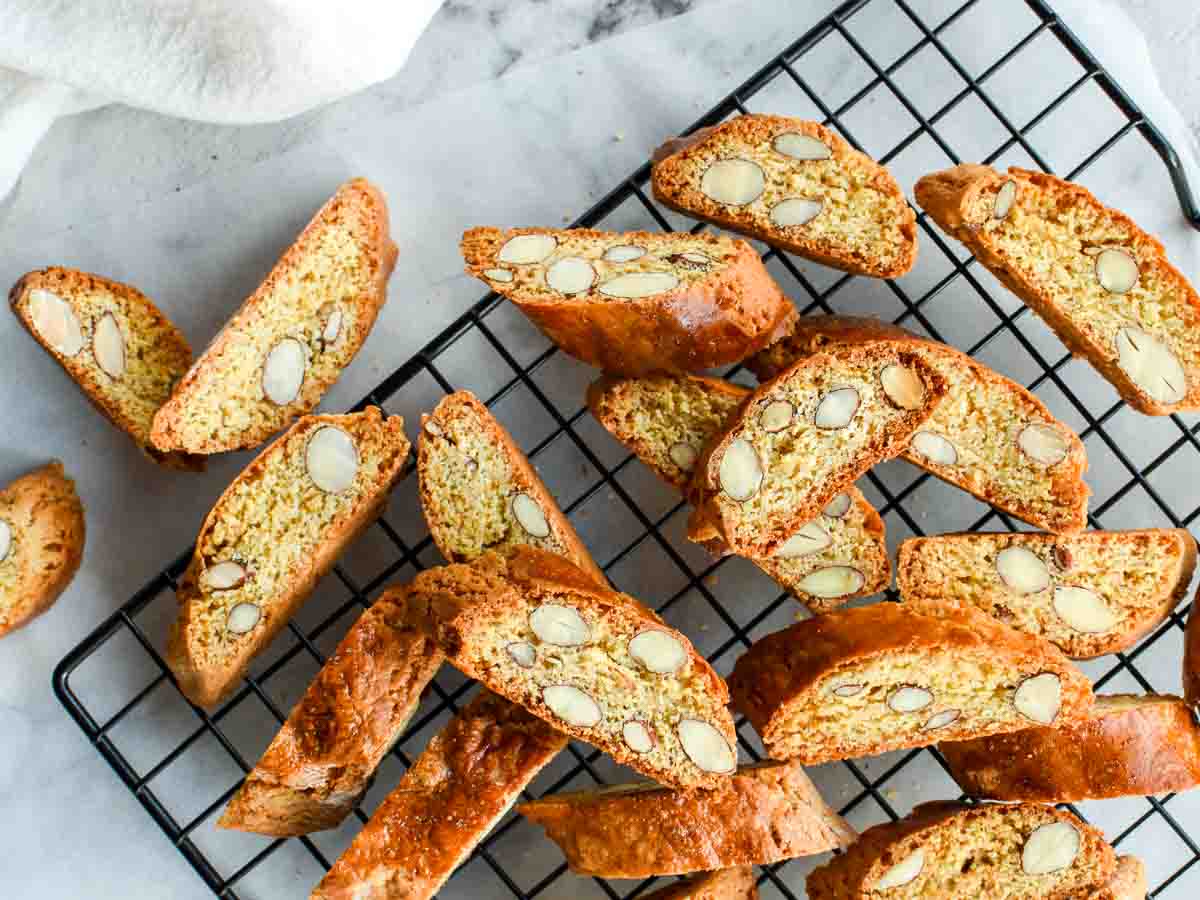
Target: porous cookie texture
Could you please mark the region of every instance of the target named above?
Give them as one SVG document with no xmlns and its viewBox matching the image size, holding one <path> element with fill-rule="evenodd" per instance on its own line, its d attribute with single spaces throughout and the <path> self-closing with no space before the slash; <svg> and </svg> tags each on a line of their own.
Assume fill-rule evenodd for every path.
<svg viewBox="0 0 1200 900">
<path fill-rule="evenodd" d="M 152 440 L 157 448 L 204 454 L 254 447 L 313 408 L 358 352 L 386 299 L 386 286 L 397 256 L 397 246 L 390 240 L 387 207 L 381 191 L 359 178 L 340 187 L 287 250 L 258 289 L 241 306 L 191 368 L 153 419 Z"/>
<path fill-rule="evenodd" d="M 1056 728 L 1038 727 L 961 742 L 945 742 L 939 745 L 956 781 L 968 795 L 998 800 L 1058 803 L 1189 790 L 1200 785 L 1200 729 L 1189 707 L 1181 699 L 1167 695 L 1098 695 L 1092 713 L 1081 721 Z"/>
<path fill-rule="evenodd" d="M 656 153 L 651 180 L 655 198 L 670 208 L 845 271 L 883 278 L 899 277 L 911 268 L 917 255 L 916 217 L 891 174 L 881 165 L 855 149 L 836 132 L 812 121 L 768 115 L 743 115 L 684 138 L 671 140 Z"/>
<path fill-rule="evenodd" d="M 812 855 L 848 846 L 856 834 L 825 802 L 800 765 L 792 763 L 765 763 L 742 767 L 715 790 L 674 790 L 643 782 L 548 796 L 519 806 L 519 813 L 545 829 L 548 837 L 560 846 L 571 869 L 579 874 L 611 878 L 639 878 L 755 864 L 764 865 L 800 856 Z"/>
<path fill-rule="evenodd" d="M 1200 707 L 1200 587 L 1193 602 L 1186 626 L 1183 665 L 1183 682 L 1185 699 L 1191 705 Z"/>
<path fill-rule="evenodd" d="M 127 433 L 144 453 L 160 464 L 180 470 L 203 470 L 203 458 L 184 453 L 160 451 L 150 440 L 153 418 L 191 363 L 191 350 L 183 335 L 146 296 L 132 286 L 73 269 L 54 267 L 27 273 L 10 290 L 10 304 L 19 321 L 75 381 L 91 404 L 117 427 Z"/>
<path fill-rule="evenodd" d="M 497 824 L 533 778 L 568 743 L 565 735 L 510 702 L 485 691 L 476 697 L 437 734 L 311 894 L 312 900 L 425 900 L 434 896 L 479 842 Z"/>
<path fill-rule="evenodd" d="M 621 762 L 662 783 L 680 787 L 715 787 L 727 780 L 737 764 L 736 742 L 725 684 L 683 634 L 670 628 L 633 598 L 602 587 L 563 558 L 532 547 L 518 545 L 507 558 L 490 552 L 471 565 L 453 565 L 423 572 L 411 584 L 414 601 L 426 603 L 433 630 L 452 665 L 573 737 L 592 743 Z"/>
<path fill-rule="evenodd" d="M 372 406 L 359 414 L 305 416 L 258 456 L 223 493 L 203 522 L 192 558 L 178 588 L 179 612 L 171 631 L 166 657 L 184 694 L 198 706 L 211 706 L 231 693 L 248 664 L 286 624 L 333 565 L 345 546 L 381 514 L 410 450 L 400 417 L 384 418 L 378 408 Z"/>
<path fill-rule="evenodd" d="M 965 244 L 982 264 L 1045 320 L 1072 353 L 1087 358 L 1129 404 L 1145 414 L 1158 415 L 1200 408 L 1200 296 L 1168 260 L 1163 245 L 1122 213 L 1103 205 L 1085 188 L 1047 174 L 1012 167 L 1005 174 L 983 165 L 961 165 L 920 178 L 915 189 L 916 200 L 942 229 Z"/>
<path fill-rule="evenodd" d="M 1196 544 L 1187 529 L 1152 529 L 1126 532 L 1092 531 L 1063 536 L 1032 533 L 968 533 L 909 539 L 901 544 L 898 556 L 898 586 L 906 607 L 933 615 L 946 606 L 972 606 L 1017 629 L 1047 639 L 1071 658 L 1086 659 L 1127 649 L 1167 618 L 1187 592 L 1196 564 Z"/>
<path fill-rule="evenodd" d="M 696 510 L 688 531 L 699 536 L 711 527 L 733 551 L 756 558 L 772 556 L 804 526 L 819 517 L 829 503 L 876 463 L 899 454 L 945 394 L 946 382 L 931 366 L 912 352 L 887 345 L 838 345 L 799 361 L 759 387 L 705 449 L 696 467 L 692 489 Z"/>
<path fill-rule="evenodd" d="M 892 603 L 839 610 L 797 624 L 759 640 L 738 660 L 729 683 L 735 710 L 748 716 L 773 759 L 796 759 L 808 765 L 1046 725 L 1065 728 L 1088 717 L 1093 701 L 1090 683 L 1052 644 L 997 623 L 974 609 L 949 610 L 942 616 L 920 615 Z"/>
<path fill-rule="evenodd" d="M 1014 900 L 1021 897 L 1048 900 L 1084 900 L 1109 883 L 1115 871 L 1115 855 L 1102 833 L 1069 812 L 1035 804 L 989 804 L 973 806 L 941 802 L 918 805 L 905 819 L 868 828 L 848 851 L 811 872 L 805 883 L 810 900 L 854 900 L 870 898 L 948 900 Z"/>
<path fill-rule="evenodd" d="M 228 805 L 217 824 L 221 827 L 280 837 L 296 836 L 339 826 L 361 798 L 379 762 L 400 737 L 444 657 L 434 641 L 407 612 L 404 588 L 391 588 L 378 598 L 349 630 Z"/>
<path fill-rule="evenodd" d="M 889 343 L 917 354 L 946 380 L 947 392 L 901 456 L 905 459 L 1015 517 L 1051 532 L 1074 532 L 1086 527 L 1089 489 L 1082 479 L 1088 465 L 1083 442 L 1029 391 L 950 346 L 917 336 L 898 326 L 868 318 L 848 316 L 809 316 L 799 319 L 791 334 L 752 357 L 746 365 L 763 381 L 772 378 L 794 362 L 836 344 Z"/>
<path fill-rule="evenodd" d="M 61 462 L 54 461 L 17 478 L 0 490 L 0 638 L 25 625 L 51 607 L 73 579 L 82 559 L 85 540 L 84 510 L 73 481 L 65 473 Z"/>
<path fill-rule="evenodd" d="M 461 249 L 468 273 L 486 282 L 491 288 L 517 305 L 550 339 L 569 355 L 614 374 L 639 375 L 654 371 L 698 371 L 739 361 L 784 334 L 797 313 L 746 241 L 708 234 L 632 232 L 623 234 L 579 229 L 572 230 L 475 228 L 464 233 Z"/>
<path fill-rule="evenodd" d="M 1117 856 L 1114 874 L 1107 884 L 1087 895 L 1088 900 L 1146 900 L 1148 890 L 1144 865 L 1139 858 L 1129 855 Z"/>
<path fill-rule="evenodd" d="M 469 391 L 460 391 L 442 399 L 430 415 L 423 415 L 417 455 L 420 500 L 432 538 L 444 557 L 451 562 L 470 562 L 489 550 L 503 552 L 513 546 L 527 544 L 561 555 L 589 573 L 602 586 L 608 582 L 532 466 L 505 429 Z"/>
<path fill-rule="evenodd" d="M 644 900 L 758 900 L 759 895 L 755 876 L 752 867 L 744 866 L 709 872 L 703 872 L 662 888 L 644 896 Z"/>
<path fill-rule="evenodd" d="M 665 481 L 686 494 L 695 465 L 704 447 L 721 431 L 725 423 L 751 394 L 751 390 L 719 379 L 693 375 L 655 375 L 639 378 L 602 377 L 589 388 L 588 405 L 599 422 Z M 790 542 L 772 557 L 753 558 L 753 562 L 814 612 L 827 611 L 852 599 L 882 591 L 890 582 L 891 568 L 886 546 L 883 520 L 858 489 L 852 486 L 829 502 L 818 518 L 802 527 Z M 715 556 L 728 552 L 716 535 L 703 543 Z"/>
</svg>

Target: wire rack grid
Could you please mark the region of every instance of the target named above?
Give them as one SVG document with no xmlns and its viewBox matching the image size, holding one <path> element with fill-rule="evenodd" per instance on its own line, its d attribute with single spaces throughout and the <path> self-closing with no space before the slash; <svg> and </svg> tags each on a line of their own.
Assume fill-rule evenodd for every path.
<svg viewBox="0 0 1200 900">
<path fill-rule="evenodd" d="M 163 634 L 175 608 L 174 590 L 191 552 L 182 554 L 66 657 L 53 675 L 56 693 L 86 735 L 215 895 L 223 898 L 292 897 L 314 884 L 435 731 L 470 698 L 474 685 L 447 669 L 440 674 L 373 786 L 343 829 L 297 839 L 275 840 L 219 831 L 212 824 L 332 647 L 380 588 L 440 560 L 420 520 L 411 478 L 402 483 L 390 510 L 347 555 L 231 698 L 212 714 L 185 703 L 162 658 Z M 1164 162 L 1185 217 L 1200 229 L 1200 217 L 1178 159 L 1162 135 L 1043 1 L 1026 0 L 1019 30 L 985 60 L 963 58 L 974 40 L 969 24 L 987 0 L 971 0 L 935 18 L 912 0 L 852 0 L 840 6 L 695 123 L 695 129 L 743 112 L 777 112 L 819 119 L 898 172 L 916 174 L 966 159 L 1020 163 L 1077 179 L 1110 155 L 1154 154 Z M 714 562 L 683 538 L 686 507 L 598 428 L 582 406 L 583 387 L 592 373 L 556 352 L 498 297 L 489 294 L 361 401 L 411 415 L 460 387 L 474 388 L 513 430 L 618 588 L 654 601 L 664 618 L 687 632 L 723 675 L 753 639 L 792 621 L 798 606 L 751 566 L 731 557 Z M 1093 527 L 1189 526 L 1200 514 L 1200 497 L 1165 488 L 1157 475 L 1195 463 L 1198 424 L 1173 416 L 1147 431 L 1085 366 L 1069 366 L 1071 357 L 987 274 L 920 215 L 922 261 L 912 277 L 870 284 L 763 248 L 767 264 L 806 312 L 872 312 L 984 358 L 995 352 L 1062 418 L 1073 424 L 1107 474 L 1089 518 Z M 661 881 L 611 882 L 570 876 L 555 849 L 518 816 L 510 815 L 476 850 L 444 890 L 441 897 L 635 897 Z M 1152 897 L 1193 897 L 1199 868 L 1200 806 L 1180 795 L 1080 806 L 1074 812 L 1102 825 L 1119 850 L 1151 856 Z M 828 798 L 859 828 L 905 814 L 918 801 L 960 796 L 934 749 L 822 766 L 811 773 Z M 890 545 L 909 535 L 990 527 L 1023 528 L 1006 516 L 964 497 L 904 463 L 887 463 L 871 472 L 862 485 L 888 523 Z M 1085 665 L 1098 687 L 1167 691 L 1179 653 L 1186 606 L 1131 651 Z M 656 206 L 647 196 L 650 167 L 646 163 L 575 222 L 579 227 L 703 229 Z M 618 779 L 624 774 L 594 748 L 575 742 L 528 788 L 527 797 Z M 1028 65 L 1028 54 L 1050 51 L 1072 59 L 1073 73 L 1029 110 L 1003 99 L 1002 82 Z M 1083 98 L 1083 126 L 1069 163 L 1047 151 L 1039 127 Z M 803 897 L 803 878 L 823 856 L 759 868 L 763 897 Z M 987 150 L 976 145 L 980 129 L 955 122 L 966 106 L 987 117 L 997 138 Z M 907 50 L 885 54 L 872 44 L 875 35 L 900 29 L 913 36 Z M 831 53 L 851 62 L 858 76 L 827 85 Z M 757 761 L 763 748 L 743 720 L 737 728 L 744 755 Z M 937 83 L 919 99 L 911 74 L 916 64 Z"/>
</svg>

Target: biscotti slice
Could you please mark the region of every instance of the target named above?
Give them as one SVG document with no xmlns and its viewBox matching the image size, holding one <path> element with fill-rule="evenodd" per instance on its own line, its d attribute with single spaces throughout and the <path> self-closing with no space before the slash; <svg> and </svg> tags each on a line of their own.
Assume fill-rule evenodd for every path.
<svg viewBox="0 0 1200 900">
<path fill-rule="evenodd" d="M 517 546 L 507 558 L 491 552 L 469 565 L 455 565 L 423 571 L 412 583 L 412 598 L 427 605 L 436 635 L 451 664 L 575 738 L 594 744 L 617 760 L 662 783 L 680 787 L 717 787 L 734 770 L 738 756 L 726 685 L 682 633 L 671 629 L 634 599 L 598 585 L 588 575 L 562 558 L 530 546 Z"/>
<path fill-rule="evenodd" d="M 386 299 L 386 286 L 397 256 L 397 246 L 390 240 L 387 207 L 381 191 L 359 178 L 342 186 L 315 216 L 262 283 L 221 330 L 154 417 L 152 440 L 157 448 L 204 454 L 254 447 L 314 408 L 359 351 Z"/>
<path fill-rule="evenodd" d="M 295 836 L 337 827 L 357 804 L 381 760 L 400 736 L 445 657 L 433 640 L 407 612 L 406 589 L 393 587 L 380 596 L 349 630 L 228 805 L 217 825 L 221 827 L 281 837 Z"/>
<path fill-rule="evenodd" d="M 918 203 L 942 229 L 965 244 L 983 265 L 1046 321 L 1071 352 L 1087 358 L 1131 406 L 1151 416 L 1200 409 L 1200 298 L 1184 276 L 1168 262 L 1163 245 L 1123 214 L 1105 206 L 1083 187 L 1046 174 L 1011 167 L 1006 174 L 982 165 L 961 165 L 920 178 L 914 191 Z"/>
<path fill-rule="evenodd" d="M 758 388 L 708 445 L 697 463 L 692 488 L 696 511 L 692 533 L 701 534 L 711 527 L 733 551 L 752 557 L 770 557 L 872 466 L 901 452 L 946 392 L 945 380 L 927 363 L 910 351 L 887 346 L 839 345 L 799 361 Z"/>
<path fill-rule="evenodd" d="M 54 461 L 17 478 L 0 490 L 0 638 L 25 625 L 51 607 L 73 579 L 81 563 L 85 540 L 84 510 L 73 481 L 66 475 L 60 462 Z"/>
<path fill-rule="evenodd" d="M 1069 535 L 1026 533 L 968 533 L 909 539 L 900 545 L 898 557 L 898 585 L 904 604 L 915 611 L 936 615 L 939 608 L 964 605 L 975 607 L 1014 628 L 1045 638 L 1073 659 L 1087 659 L 1127 649 L 1167 618 L 1186 593 L 1196 564 L 1196 544 L 1187 529 L 1150 529 L 1124 532 L 1092 531 Z"/>
<path fill-rule="evenodd" d="M 753 868 L 746 866 L 698 874 L 644 896 L 642 900 L 760 900 Z"/>
<path fill-rule="evenodd" d="M 990 804 L 973 806 L 941 802 L 918 805 L 905 819 L 870 827 L 848 851 L 811 872 L 806 883 L 809 900 L 856 900 L 870 898 L 948 900 L 1015 900 L 1021 898 L 1048 900 L 1082 900 L 1109 883 L 1115 871 L 1115 855 L 1102 833 L 1066 811 L 1034 804 Z"/>
<path fill-rule="evenodd" d="M 844 847 L 854 840 L 855 831 L 827 805 L 798 763 L 762 763 L 742 767 L 713 791 L 678 791 L 643 782 L 548 796 L 519 806 L 517 811 L 546 830 L 547 836 L 560 846 L 573 872 L 609 878 L 630 878 L 687 873 L 715 868 L 772 863 Z"/>
<path fill-rule="evenodd" d="M 521 543 L 562 555 L 606 586 L 607 581 L 532 466 L 505 429 L 468 390 L 443 397 L 431 414 L 422 416 L 417 458 L 420 499 L 431 536 L 444 557 L 451 562 L 471 562 L 488 550 L 502 552 Z"/>
<path fill-rule="evenodd" d="M 651 180 L 655 198 L 671 209 L 763 241 L 771 245 L 845 271 L 882 278 L 896 278 L 911 269 L 917 255 L 916 217 L 889 171 L 853 147 L 837 133 L 813 121 L 767 115 L 743 115 L 684 138 L 672 140 L 656 151 Z"/>
<path fill-rule="evenodd" d="M 191 349 L 181 332 L 160 312 L 151 300 L 134 287 L 73 269 L 54 267 L 27 273 L 10 290 L 10 304 L 19 321 L 76 382 L 92 405 L 117 427 L 126 432 L 149 458 L 171 468 L 197 471 L 203 469 L 203 458 L 176 452 L 162 452 L 153 445 L 150 435 L 153 418 L 191 363 Z"/>
<path fill-rule="evenodd" d="M 1199 587 L 1191 607 L 1186 626 L 1182 676 L 1185 700 L 1192 706 L 1200 706 L 1200 589 Z"/>
<path fill-rule="evenodd" d="M 431 742 L 310 895 L 313 900 L 425 900 L 434 896 L 480 841 L 492 830 L 535 776 L 567 743 L 566 736 L 513 704 L 485 691 L 463 708 Z"/>
<path fill-rule="evenodd" d="M 840 610 L 804 621 L 757 641 L 737 662 L 729 683 L 735 709 L 751 720 L 772 759 L 795 759 L 809 765 L 1024 729 L 1037 725 L 1069 726 L 1089 715 L 1093 700 L 1089 681 L 1052 644 L 1000 624 L 974 609 L 947 610 L 942 616 L 919 615 L 891 602 Z"/>
<path fill-rule="evenodd" d="M 686 493 L 700 452 L 722 428 L 725 423 L 752 391 L 719 379 L 693 375 L 654 375 L 638 379 L 605 377 L 590 385 L 587 402 L 595 418 L 667 483 Z M 858 489 L 852 486 L 829 502 L 818 519 L 806 524 L 793 539 L 794 547 L 785 546 L 772 557 L 757 558 L 752 561 L 815 613 L 830 610 L 854 598 L 878 593 L 890 582 L 891 568 L 886 546 L 883 520 Z M 720 539 L 705 544 L 716 554 L 725 552 Z"/>
<path fill-rule="evenodd" d="M 939 745 L 956 781 L 968 795 L 995 800 L 1061 803 L 1135 795 L 1148 795 L 1187 790 L 1200 785 L 1200 729 L 1189 707 L 1179 698 L 1167 695 L 1098 695 L 1090 716 L 1078 722 L 1057 727 L 1038 727 L 966 741 L 947 741 Z"/>
<path fill-rule="evenodd" d="M 635 232 L 621 234 L 579 229 L 573 230 L 472 228 L 463 235 L 461 249 L 467 271 L 516 304 L 545 335 L 571 356 L 614 374 L 639 375 L 654 371 L 698 371 L 737 362 L 784 334 L 797 313 L 771 277 L 757 254 L 746 241 L 708 234 Z"/>
<path fill-rule="evenodd" d="M 1052 532 L 1074 532 L 1086 527 L 1089 489 L 1082 479 L 1088 463 L 1082 441 L 1058 419 L 1032 393 L 950 346 L 916 336 L 900 327 L 869 318 L 845 316 L 810 316 L 799 319 L 790 335 L 757 354 L 746 364 L 762 381 L 773 377 L 798 359 L 817 353 L 832 344 L 892 343 L 921 357 L 947 381 L 947 393 L 903 453 L 903 458 L 1021 520 Z"/>
<path fill-rule="evenodd" d="M 384 418 L 376 406 L 358 414 L 305 416 L 257 457 L 222 494 L 202 524 L 191 561 L 177 591 L 180 609 L 168 643 L 167 659 L 185 696 L 199 706 L 212 706 L 233 690 L 248 664 L 286 624 L 337 559 L 344 547 L 381 514 L 410 450 L 400 417 Z"/>
<path fill-rule="evenodd" d="M 1117 856 L 1114 874 L 1107 884 L 1088 895 L 1088 900 L 1146 900 L 1148 890 L 1144 865 L 1139 858 L 1129 855 Z"/>
</svg>

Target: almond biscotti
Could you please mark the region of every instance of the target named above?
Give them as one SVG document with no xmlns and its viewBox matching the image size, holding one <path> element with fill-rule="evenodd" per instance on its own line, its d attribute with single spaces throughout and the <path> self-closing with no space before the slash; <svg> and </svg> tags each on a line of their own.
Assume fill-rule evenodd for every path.
<svg viewBox="0 0 1200 900">
<path fill-rule="evenodd" d="M 791 334 L 751 358 L 746 365 L 763 381 L 773 377 L 796 360 L 817 353 L 832 344 L 892 343 L 921 357 L 947 381 L 947 393 L 903 453 L 903 458 L 998 508 L 1042 529 L 1055 532 L 1074 532 L 1086 527 L 1089 489 L 1082 479 L 1088 463 L 1082 441 L 1029 391 L 955 349 L 875 319 L 847 316 L 809 316 L 799 319 Z"/>
<path fill-rule="evenodd" d="M 154 446 L 150 437 L 153 418 L 191 363 L 191 350 L 183 335 L 144 294 L 131 286 L 72 269 L 54 267 L 27 273 L 10 290 L 10 304 L 19 321 L 76 382 L 92 405 L 117 427 L 126 432 L 147 456 L 166 467 L 195 471 L 203 469 L 203 458 L 179 452 L 163 452 Z"/>
<path fill-rule="evenodd" d="M 594 744 L 617 760 L 662 783 L 680 787 L 717 787 L 734 770 L 738 756 L 726 685 L 682 634 L 670 628 L 633 598 L 602 587 L 563 558 L 529 546 L 517 546 L 505 557 L 489 552 L 471 565 L 455 565 L 423 571 L 412 583 L 412 598 L 426 605 L 431 625 L 449 661 L 470 677 L 549 722 L 571 736 Z"/>
<path fill-rule="evenodd" d="M 205 519 L 190 563 L 178 588 L 179 612 L 168 643 L 167 659 L 185 696 L 199 706 L 213 706 L 233 690 L 248 664 L 280 631 L 336 561 L 344 547 L 381 514 L 410 450 L 400 417 L 384 418 L 375 406 L 357 414 L 304 417 L 266 449 L 228 487 Z"/>
<path fill-rule="evenodd" d="M 322 208 L 277 263 L 260 287 L 245 301 L 179 383 L 170 398 L 155 415 L 151 437 L 156 448 L 206 454 L 254 447 L 314 408 L 358 352 L 386 300 L 386 285 L 398 252 L 390 237 L 386 202 L 381 192 L 367 181 L 358 178 L 342 186 Z"/>
<path fill-rule="evenodd" d="M 1200 588 L 1193 600 L 1186 627 L 1183 663 L 1183 682 L 1185 699 L 1191 706 L 1200 706 Z"/>
<path fill-rule="evenodd" d="M 942 229 L 965 244 L 981 263 L 1045 320 L 1072 353 L 1086 357 L 1132 407 L 1152 416 L 1200 408 L 1200 296 L 1167 258 L 1162 244 L 1123 214 L 1105 206 L 1083 187 L 1046 174 L 1011 167 L 1005 174 L 983 165 L 961 165 L 920 178 L 915 189 L 916 200 Z"/>
<path fill-rule="evenodd" d="M 916 217 L 891 174 L 882 166 L 853 147 L 836 132 L 812 121 L 768 115 L 742 115 L 684 138 L 672 140 L 655 153 L 651 182 L 655 198 L 671 209 L 763 241 L 771 245 L 845 271 L 882 278 L 896 278 L 911 269 L 917 254 Z"/>
<path fill-rule="evenodd" d="M 589 408 L 600 423 L 665 481 L 686 494 L 698 455 L 752 392 L 747 388 L 715 378 L 686 375 L 654 375 L 639 379 L 606 377 L 591 384 L 588 393 Z M 878 593 L 890 583 L 891 570 L 882 518 L 857 488 L 851 487 L 828 503 L 819 517 L 799 530 L 775 555 L 751 560 L 815 613 L 830 610 L 856 597 Z M 705 544 L 716 554 L 726 552 L 719 539 Z"/>
<path fill-rule="evenodd" d="M 942 616 L 920 615 L 891 602 L 840 610 L 804 621 L 757 641 L 737 662 L 729 683 L 735 709 L 751 720 L 772 759 L 795 759 L 809 765 L 1046 725 L 1065 728 L 1089 715 L 1093 701 L 1090 683 L 1052 644 L 1000 624 L 974 609 L 949 610 Z"/>
<path fill-rule="evenodd" d="M 889 346 L 838 345 L 799 361 L 757 389 L 706 448 L 696 466 L 692 490 L 696 511 L 689 532 L 700 536 L 711 527 L 732 550 L 750 557 L 770 557 L 872 466 L 901 452 L 944 395 L 947 383 L 929 364 L 910 351 Z"/>
<path fill-rule="evenodd" d="M 905 819 L 870 827 L 848 851 L 811 872 L 806 883 L 809 900 L 854 900 L 885 897 L 900 900 L 1015 900 L 1020 897 L 1047 900 L 1083 900 L 1108 884 L 1115 871 L 1115 855 L 1102 833 L 1067 811 L 1034 804 L 989 804 L 976 806 L 941 802 L 918 805 Z"/>
<path fill-rule="evenodd" d="M 898 557 L 898 586 L 906 607 L 934 615 L 947 604 L 972 606 L 1017 629 L 1045 638 L 1073 659 L 1087 659 L 1127 649 L 1167 618 L 1187 592 L 1196 564 L 1196 542 L 1186 529 L 1150 529 L 1124 532 L 1092 531 L 1069 535 L 1026 533 L 968 533 L 909 539 L 900 545 Z"/>
<path fill-rule="evenodd" d="M 606 585 L 607 581 L 536 472 L 506 430 L 469 391 L 460 391 L 443 398 L 430 415 L 423 415 L 417 455 L 417 470 L 422 507 L 432 538 L 444 557 L 451 562 L 471 562 L 488 550 L 502 552 L 520 543 L 535 546 L 563 556 L 592 575 L 599 584 Z"/>
<path fill-rule="evenodd" d="M 81 563 L 85 540 L 84 510 L 73 481 L 66 475 L 60 462 L 54 461 L 13 480 L 0 491 L 0 638 L 21 627 L 51 608 L 73 579 Z"/>
<path fill-rule="evenodd" d="M 297 836 L 338 826 L 357 804 L 381 760 L 400 737 L 444 657 L 434 641 L 407 612 L 405 588 L 386 590 L 349 630 L 228 805 L 217 824 L 221 827 L 280 837 Z"/>
<path fill-rule="evenodd" d="M 432 741 L 311 894 L 311 900 L 426 900 L 435 894 L 503 816 L 538 772 L 566 746 L 567 738 L 546 723 L 501 698 L 484 691 L 462 709 Z"/>
<path fill-rule="evenodd" d="M 954 778 L 968 795 L 996 800 L 1062 803 L 1135 795 L 1148 795 L 1188 790 L 1200 786 L 1200 728 L 1184 701 L 1168 695 L 1098 695 L 1090 716 L 1078 722 L 1057 727 L 1038 727 L 966 741 L 947 741 L 939 745 Z"/>
<path fill-rule="evenodd" d="M 697 371 L 737 362 L 781 336 L 796 315 L 794 307 L 771 278 L 755 250 L 745 241 L 707 234 L 634 232 L 621 234 L 578 229 L 571 230 L 474 228 L 464 233 L 461 248 L 467 271 L 516 304 L 554 343 L 571 356 L 614 374 L 639 375 L 654 371 Z"/>
<path fill-rule="evenodd" d="M 825 803 L 799 763 L 764 763 L 742 767 L 715 790 L 676 791 L 644 782 L 548 796 L 519 806 L 517 811 L 546 830 L 546 835 L 560 847 L 574 873 L 610 878 L 639 878 L 755 864 L 763 865 L 845 847 L 855 838 L 855 831 Z"/>
<path fill-rule="evenodd" d="M 698 874 L 644 896 L 643 900 L 760 900 L 753 868 L 746 866 Z"/>
</svg>

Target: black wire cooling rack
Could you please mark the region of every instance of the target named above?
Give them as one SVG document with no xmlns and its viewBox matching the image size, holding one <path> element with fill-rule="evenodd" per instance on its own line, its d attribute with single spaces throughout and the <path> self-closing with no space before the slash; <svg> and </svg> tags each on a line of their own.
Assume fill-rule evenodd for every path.
<svg viewBox="0 0 1200 900">
<path fill-rule="evenodd" d="M 191 551 L 180 556 L 71 652 L 53 674 L 56 693 L 88 738 L 215 894 L 225 898 L 302 896 L 341 851 L 433 732 L 470 697 L 472 684 L 444 669 L 360 807 L 342 829 L 287 841 L 217 831 L 212 823 L 338 639 L 379 589 L 439 560 L 419 519 L 412 479 L 405 480 L 389 513 L 349 552 L 232 698 L 210 715 L 181 697 L 161 654 L 164 632 L 175 611 L 174 591 Z M 1165 165 L 1186 219 L 1200 229 L 1200 216 L 1175 152 L 1156 128 L 1043 1 L 1006 4 L 1028 22 L 985 64 L 964 59 L 961 47 L 980 43 L 969 22 L 987 0 L 969 0 L 932 25 L 913 9 L 917 0 L 855 0 L 842 4 L 694 124 L 698 128 L 746 111 L 780 112 L 821 119 L 895 170 L 901 180 L 965 159 L 1020 163 L 1078 178 L 1112 154 L 1157 154 Z M 591 421 L 582 405 L 583 387 L 593 374 L 555 351 L 500 299 L 489 294 L 361 401 L 412 415 L 446 393 L 470 386 L 513 428 L 617 587 L 656 602 L 664 618 L 686 631 L 722 674 L 750 641 L 791 621 L 799 606 L 736 558 L 713 562 L 683 538 L 684 506 Z M 1132 416 L 1088 367 L 1078 365 L 1026 310 L 921 216 L 921 263 L 911 276 L 892 282 L 867 282 L 768 250 L 763 259 L 805 311 L 873 312 L 982 357 L 998 352 L 997 367 L 1025 382 L 1084 437 L 1092 460 L 1092 527 L 1188 526 L 1200 513 L 1200 492 L 1178 474 L 1196 470 L 1199 423 Z M 634 897 L 656 882 L 607 882 L 568 875 L 556 849 L 520 817 L 509 815 L 442 891 L 442 897 Z M 1186 823 L 1200 833 L 1200 805 L 1181 795 L 1082 805 L 1076 812 L 1102 826 L 1119 850 L 1148 857 L 1153 897 L 1195 897 L 1200 851 Z M 935 752 L 927 749 L 820 767 L 811 773 L 829 799 L 859 827 L 903 815 L 918 801 L 959 796 Z M 862 484 L 886 519 L 891 546 L 912 533 L 1022 526 L 900 462 L 878 466 Z M 1084 665 L 1098 686 L 1137 691 L 1172 690 L 1182 642 L 1183 608 L 1133 650 Z M 650 167 L 646 163 L 575 222 L 579 227 L 701 229 L 660 209 L 646 196 Z M 529 797 L 621 777 L 611 762 L 587 745 L 573 744 L 530 786 Z M 804 876 L 821 857 L 760 868 L 763 897 L 802 897 Z M 1078 102 L 1091 109 L 1071 131 L 1074 157 L 1064 163 L 1061 126 L 1047 148 L 1038 127 Z M 1040 98 L 1035 112 L 999 100 L 999 86 L 1016 72 Z M 1033 62 L 1048 50 L 1074 58 L 1065 84 L 1051 86 Z M 887 60 L 874 46 L 881 29 L 911 31 L 913 45 Z M 990 150 L 976 145 L 988 135 L 955 121 L 968 108 L 986 117 L 996 137 Z M 915 66 L 940 96 L 932 105 L 918 99 L 912 81 Z M 745 755 L 759 759 L 762 747 L 744 721 L 738 733 Z M 827 84 L 831 53 L 849 61 L 851 76 Z M 859 142 L 869 129 L 883 138 Z"/>
</svg>

